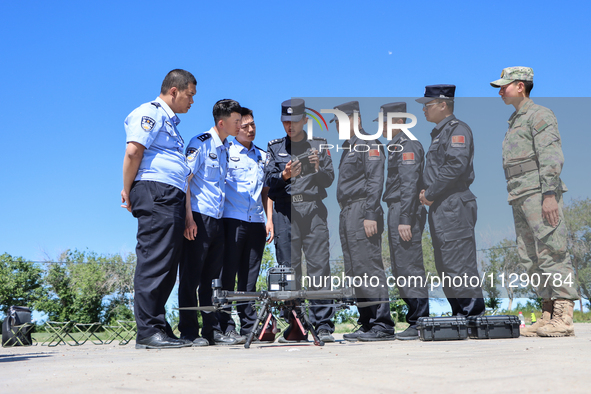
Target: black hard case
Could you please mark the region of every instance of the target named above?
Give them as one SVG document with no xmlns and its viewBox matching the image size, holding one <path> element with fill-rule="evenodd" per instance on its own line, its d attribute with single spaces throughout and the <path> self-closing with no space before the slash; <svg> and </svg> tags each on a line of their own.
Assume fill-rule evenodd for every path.
<svg viewBox="0 0 591 394">
<path fill-rule="evenodd" d="M 467 339 L 468 335 L 467 328 L 467 321 L 465 317 L 461 316 L 455 316 L 451 317 L 420 317 L 417 322 L 417 328 L 419 332 L 419 338 L 423 341 L 435 341 L 458 340 L 462 340 Z"/>
<path fill-rule="evenodd" d="M 521 335 L 519 330 L 520 322 L 518 317 L 513 315 L 500 315 L 496 316 L 470 316 L 467 318 L 468 322 L 468 334 L 470 339 L 487 339 L 510 338 L 517 338 Z"/>
</svg>

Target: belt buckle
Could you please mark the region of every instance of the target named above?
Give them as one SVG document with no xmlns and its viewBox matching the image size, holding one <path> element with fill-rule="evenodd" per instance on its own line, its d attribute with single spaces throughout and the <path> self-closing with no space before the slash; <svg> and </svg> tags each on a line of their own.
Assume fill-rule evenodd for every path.
<svg viewBox="0 0 591 394">
<path fill-rule="evenodd" d="M 292 195 L 292 202 L 303 202 L 303 196 L 302 194 L 298 194 L 296 195 Z"/>
</svg>

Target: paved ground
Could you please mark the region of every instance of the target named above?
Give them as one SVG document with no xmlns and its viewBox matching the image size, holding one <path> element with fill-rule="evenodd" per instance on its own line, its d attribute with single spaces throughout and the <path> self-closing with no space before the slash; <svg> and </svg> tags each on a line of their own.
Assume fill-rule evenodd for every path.
<svg viewBox="0 0 591 394">
<path fill-rule="evenodd" d="M 589 393 L 589 362 L 591 354 L 591 324 L 575 324 L 576 338 L 525 338 L 498 340 L 472 340 L 445 342 L 400 341 L 358 344 L 340 341 L 321 347 L 305 344 L 295 346 L 285 345 L 254 345 L 249 349 L 230 347 L 187 348 L 172 350 L 136 350 L 131 342 L 128 346 L 87 344 L 79 347 L 61 346 L 50 348 L 40 346 L 0 349 L 0 393 L 38 392 L 51 393 L 88 392 L 138 392 L 249 393 L 414 393 L 512 392 L 517 393 L 552 392 Z"/>
</svg>

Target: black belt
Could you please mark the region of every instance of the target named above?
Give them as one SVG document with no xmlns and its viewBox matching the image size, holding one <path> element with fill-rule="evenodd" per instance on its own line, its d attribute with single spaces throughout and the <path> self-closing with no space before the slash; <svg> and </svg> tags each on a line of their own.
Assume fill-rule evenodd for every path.
<svg viewBox="0 0 591 394">
<path fill-rule="evenodd" d="M 504 170 L 506 181 L 513 177 L 521 174 L 527 172 L 533 171 L 538 169 L 538 165 L 536 161 L 530 159 L 529 161 L 516 165 L 509 167 Z"/>
<path fill-rule="evenodd" d="M 340 209 L 342 210 L 346 207 L 347 207 L 353 203 L 363 201 L 367 200 L 366 199 L 366 197 L 362 197 L 364 198 L 353 199 L 342 202 L 339 202 Z"/>
<path fill-rule="evenodd" d="M 292 195 L 289 197 L 282 197 L 275 200 L 276 203 L 295 203 L 312 201 L 316 201 L 320 200 L 317 196 L 313 196 L 302 194 L 294 194 L 296 195 Z"/>
</svg>

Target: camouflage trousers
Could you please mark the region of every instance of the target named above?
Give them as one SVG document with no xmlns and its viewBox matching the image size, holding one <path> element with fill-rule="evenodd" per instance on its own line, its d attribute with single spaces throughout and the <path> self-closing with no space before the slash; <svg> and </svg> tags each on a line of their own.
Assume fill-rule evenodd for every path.
<svg viewBox="0 0 591 394">
<path fill-rule="evenodd" d="M 522 265 L 527 271 L 531 281 L 541 283 L 535 289 L 539 297 L 546 298 L 575 300 L 579 298 L 575 285 L 575 278 L 570 256 L 567 250 L 567 231 L 563 211 L 563 201 L 561 192 L 556 195 L 559 208 L 559 223 L 557 227 L 552 227 L 542 215 L 542 200 L 544 195 L 540 192 L 511 201 L 517 238 L 518 252 Z M 563 282 L 570 281 L 570 285 Z M 551 274 L 548 281 L 548 274 Z"/>
</svg>

